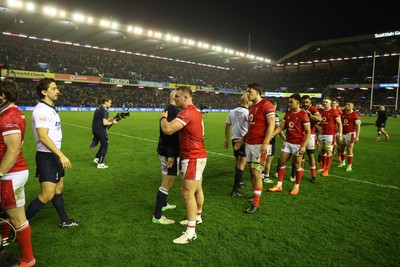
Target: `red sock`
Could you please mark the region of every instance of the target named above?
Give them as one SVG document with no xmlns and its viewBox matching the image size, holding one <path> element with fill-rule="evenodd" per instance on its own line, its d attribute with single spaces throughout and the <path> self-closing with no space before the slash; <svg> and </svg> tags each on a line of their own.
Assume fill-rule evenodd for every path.
<svg viewBox="0 0 400 267">
<path fill-rule="evenodd" d="M 259 206 L 259 204 L 262 191 L 262 188 L 253 188 L 254 191 L 253 192 L 254 197 L 253 202 L 253 204 L 257 206 L 258 208 Z"/>
<path fill-rule="evenodd" d="M 29 262 L 33 260 L 34 259 L 32 246 L 31 239 L 31 229 L 29 223 L 29 221 L 24 222 L 19 228 L 16 229 L 16 240 L 20 247 L 20 251 L 21 257 L 20 256 L 21 261 Z"/>
<path fill-rule="evenodd" d="M 310 167 L 311 177 L 316 177 L 316 167 L 315 166 L 312 166 Z"/>
<path fill-rule="evenodd" d="M 353 161 L 353 155 L 348 155 L 348 165 L 351 165 Z"/>
<path fill-rule="evenodd" d="M 283 181 L 286 170 L 286 166 L 281 166 L 279 170 L 278 171 L 278 181 L 281 182 Z"/>
<path fill-rule="evenodd" d="M 327 155 L 326 162 L 326 166 L 325 170 L 329 171 L 332 161 L 332 155 L 328 156 Z"/>
<path fill-rule="evenodd" d="M 299 184 L 300 184 L 301 181 L 304 173 L 304 169 L 301 168 L 297 170 L 296 175 L 296 182 L 294 183 Z"/>
<path fill-rule="evenodd" d="M 341 161 L 345 161 L 346 157 L 346 155 L 347 154 L 343 153 L 341 155 Z"/>
</svg>

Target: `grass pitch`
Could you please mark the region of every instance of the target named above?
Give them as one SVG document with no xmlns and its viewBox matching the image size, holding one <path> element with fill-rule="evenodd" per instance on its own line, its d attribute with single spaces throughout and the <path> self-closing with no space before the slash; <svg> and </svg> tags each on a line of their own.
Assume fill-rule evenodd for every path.
<svg viewBox="0 0 400 267">
<path fill-rule="evenodd" d="M 318 175 L 318 184 L 309 183 L 308 163 L 298 196 L 289 195 L 294 183 L 285 178 L 282 193 L 269 193 L 265 190 L 273 184 L 264 185 L 259 212 L 252 215 L 243 214 L 243 210 L 248 207 L 247 197 L 252 196 L 251 185 L 244 188 L 245 198 L 233 198 L 229 196 L 234 177 L 234 160 L 231 147 L 226 151 L 223 146 L 225 121 L 228 113 L 204 113 L 205 137 L 208 160 L 204 175 L 205 203 L 203 213 L 203 224 L 197 226 L 198 240 L 186 245 L 176 245 L 171 242 L 186 229 L 178 223 L 185 215 L 185 206 L 180 194 L 180 179 L 178 178 L 168 197 L 169 202 L 177 205 L 176 209 L 163 212 L 169 218 L 177 221 L 174 225 L 155 225 L 151 221 L 161 177 L 157 152 L 159 112 L 131 112 L 131 116 L 111 128 L 109 132 L 109 149 L 105 162 L 111 167 L 99 170 L 92 162 L 97 148 L 90 149 L 92 112 L 60 112 L 63 131 L 63 150 L 72 163 L 72 168 L 66 172 L 64 197 L 68 214 L 73 218 L 84 222 L 80 228 L 58 229 L 58 215 L 50 202 L 31 220 L 33 247 L 38 266 L 276 266 L 397 266 L 400 259 L 400 168 L 397 162 L 400 157 L 400 119 L 390 118 L 386 128 L 391 137 L 389 142 L 375 141 L 376 131 L 374 125 L 376 117 L 362 117 L 361 140 L 355 147 L 352 173 L 345 172 L 345 168 L 336 168 L 337 161 L 335 157 L 328 179 Z M 30 120 L 31 112 L 26 112 L 28 125 L 23 150 L 30 169 L 30 178 L 26 186 L 27 204 L 39 194 L 39 185 L 35 175 L 35 147 Z M 19 256 L 17 243 L 12 243 L 6 249 Z M 273 164 L 274 170 L 279 153 L 278 148 Z M 244 179 L 249 182 L 249 174 L 246 168 Z"/>
</svg>

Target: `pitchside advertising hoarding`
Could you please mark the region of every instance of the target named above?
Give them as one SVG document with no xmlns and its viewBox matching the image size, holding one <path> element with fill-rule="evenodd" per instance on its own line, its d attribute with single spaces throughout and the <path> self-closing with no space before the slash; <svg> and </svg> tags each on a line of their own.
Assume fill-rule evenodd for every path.
<svg viewBox="0 0 400 267">
<path fill-rule="evenodd" d="M 55 77 L 53 77 L 57 80 L 73 82 L 93 83 L 100 83 L 101 79 L 100 77 L 90 76 L 79 75 L 65 74 L 55 74 Z"/>
<path fill-rule="evenodd" d="M 1 71 L 1 77 L 21 78 L 33 79 L 50 78 L 55 78 L 55 74 L 53 73 L 42 72 L 38 72 L 22 70 L 10 70 L 4 69 L 2 70 Z"/>
<path fill-rule="evenodd" d="M 293 93 L 289 93 L 271 92 L 265 92 L 263 95 L 263 97 L 271 97 L 286 98 L 290 97 Z M 322 94 L 320 93 L 300 93 L 301 96 L 306 95 L 310 96 L 310 98 L 321 98 L 322 96 Z"/>
</svg>

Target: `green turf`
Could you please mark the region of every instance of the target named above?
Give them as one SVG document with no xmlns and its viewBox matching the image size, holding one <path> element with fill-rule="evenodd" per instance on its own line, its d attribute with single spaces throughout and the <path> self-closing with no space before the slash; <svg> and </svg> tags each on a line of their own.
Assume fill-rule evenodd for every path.
<svg viewBox="0 0 400 267">
<path fill-rule="evenodd" d="M 208 160 L 204 175 L 205 203 L 203 213 L 203 224 L 197 226 L 198 240 L 186 245 L 176 245 L 171 242 L 186 229 L 178 223 L 171 225 L 156 225 L 151 222 L 155 199 L 161 178 L 157 150 L 159 112 L 131 112 L 131 116 L 123 120 L 109 131 L 109 150 L 105 161 L 111 168 L 98 170 L 92 162 L 96 151 L 90 148 L 92 112 L 60 112 L 63 131 L 63 150 L 72 163 L 72 168 L 66 173 L 64 196 L 68 214 L 73 218 L 84 222 L 80 228 L 59 229 L 56 211 L 50 202 L 31 220 L 33 247 L 38 266 L 307 266 L 397 266 L 400 258 L 400 168 L 397 161 L 400 157 L 400 119 L 389 118 L 386 128 L 391 135 L 390 142 L 375 141 L 376 130 L 373 124 L 377 117 L 362 117 L 362 122 L 371 124 L 362 127 L 360 142 L 355 147 L 353 171 L 347 174 L 344 168 L 337 168 L 336 157 L 332 165 L 330 178 L 318 176 L 318 184 L 310 184 L 308 166 L 297 197 L 289 194 L 294 183 L 285 179 L 282 193 L 267 193 L 266 188 L 273 185 L 264 186 L 259 212 L 252 215 L 243 214 L 243 210 L 248 207 L 247 198 L 252 195 L 250 186 L 244 187 L 245 198 L 232 198 L 228 195 L 232 187 L 234 174 L 234 161 L 231 148 L 224 150 L 224 130 L 227 113 L 204 113 L 205 137 Z M 39 183 L 34 177 L 35 169 L 34 157 L 35 150 L 30 121 L 31 112 L 26 112 L 28 124 L 24 147 L 24 153 L 30 168 L 30 178 L 26 186 L 27 203 L 39 194 Z M 168 198 L 169 202 L 177 205 L 177 209 L 164 212 L 167 217 L 178 221 L 185 218 L 185 208 L 180 193 L 180 178 L 176 182 Z M 17 243 L 12 243 L 6 249 L 19 256 Z M 279 148 L 273 163 L 274 170 L 279 153 Z M 245 180 L 249 181 L 249 174 L 246 168 Z"/>
</svg>

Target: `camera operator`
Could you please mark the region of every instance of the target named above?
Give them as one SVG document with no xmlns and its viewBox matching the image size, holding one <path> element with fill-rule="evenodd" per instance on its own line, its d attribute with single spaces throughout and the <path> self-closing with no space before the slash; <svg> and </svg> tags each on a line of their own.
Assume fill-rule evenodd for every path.
<svg viewBox="0 0 400 267">
<path fill-rule="evenodd" d="M 95 147 L 100 141 L 100 147 L 93 161 L 97 166 L 97 168 L 102 169 L 108 168 L 110 166 L 105 165 L 104 161 L 108 148 L 108 139 L 107 128 L 119 122 L 116 118 L 109 119 L 109 115 L 108 110 L 111 106 L 112 102 L 111 98 L 107 96 L 103 96 L 101 100 L 101 105 L 95 110 L 92 123 L 92 132 L 94 136 L 92 141 L 91 148 Z"/>
</svg>

